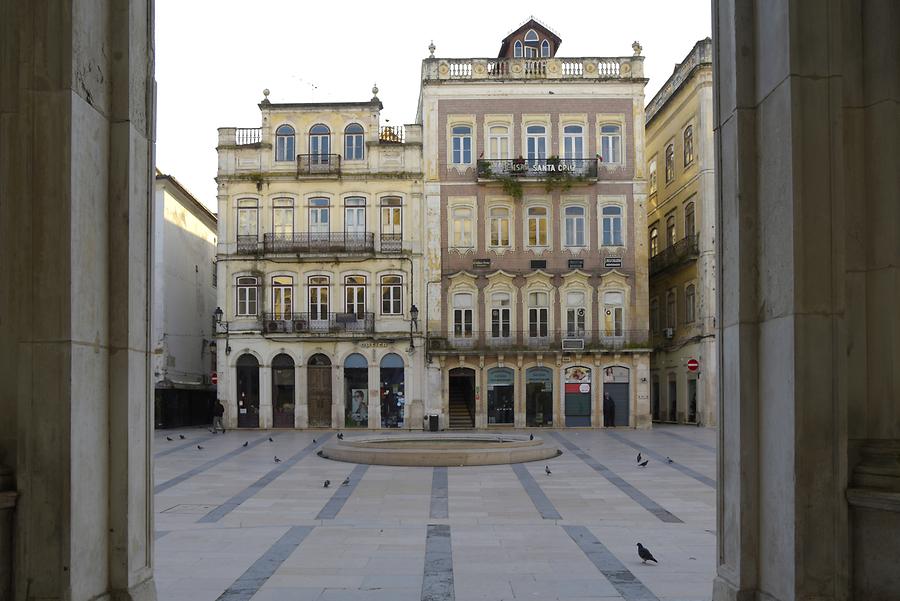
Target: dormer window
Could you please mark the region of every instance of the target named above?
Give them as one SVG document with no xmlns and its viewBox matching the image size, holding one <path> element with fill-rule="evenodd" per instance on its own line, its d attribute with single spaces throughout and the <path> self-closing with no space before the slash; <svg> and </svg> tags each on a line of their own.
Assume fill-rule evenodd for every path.
<svg viewBox="0 0 900 601">
<path fill-rule="evenodd" d="M 523 56 L 523 46 L 521 41 L 517 40 L 514 45 L 514 57 L 519 58 Z"/>
<path fill-rule="evenodd" d="M 536 45 L 538 41 L 538 36 L 536 32 L 532 29 L 525 34 L 524 39 L 526 43 L 533 43 Z"/>
<path fill-rule="evenodd" d="M 541 57 L 550 57 L 550 45 L 548 40 L 543 40 L 541 43 Z"/>
<path fill-rule="evenodd" d="M 537 33 L 532 29 L 526 33 L 524 40 L 525 42 L 525 57 L 531 58 L 533 57 L 537 57 L 538 53 L 538 45 L 539 39 Z"/>
</svg>

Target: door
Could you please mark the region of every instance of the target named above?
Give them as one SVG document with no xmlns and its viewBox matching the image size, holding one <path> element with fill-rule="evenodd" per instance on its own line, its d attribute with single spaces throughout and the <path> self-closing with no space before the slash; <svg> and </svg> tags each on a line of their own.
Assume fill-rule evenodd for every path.
<svg viewBox="0 0 900 601">
<path fill-rule="evenodd" d="M 277 428 L 294 428 L 295 402 L 294 363 L 292 358 L 285 354 L 279 354 L 272 360 L 272 391 L 273 413 L 273 426 Z"/>
<path fill-rule="evenodd" d="M 309 427 L 332 427 L 332 416 L 331 408 L 332 402 L 332 369 L 330 360 L 322 354 L 317 354 L 311 357 L 307 366 L 307 392 L 309 423 Z"/>
<path fill-rule="evenodd" d="M 677 382 L 675 376 L 673 374 L 669 376 L 668 385 L 668 404 L 669 408 L 668 413 L 668 421 L 673 422 L 678 422 L 677 407 Z"/>
<path fill-rule="evenodd" d="M 592 373 L 591 368 L 583 366 L 574 366 L 566 369 L 564 373 L 564 396 L 565 426 L 570 427 L 589 427 L 591 422 Z"/>
<path fill-rule="evenodd" d="M 603 392 L 611 395 L 615 405 L 615 426 L 628 426 L 630 419 L 630 369 L 620 366 L 605 367 L 603 371 L 604 387 Z"/>
<path fill-rule="evenodd" d="M 366 210 L 364 206 L 345 206 L 345 245 L 347 250 L 361 248 L 365 239 L 366 215 Z"/>
<path fill-rule="evenodd" d="M 245 354 L 238 359 L 236 366 L 236 374 L 238 410 L 238 427 L 259 428 L 259 363 L 253 355 Z"/>
<path fill-rule="evenodd" d="M 449 371 L 449 428 L 473 428 L 475 411 L 475 370 L 467 368 L 455 368 Z"/>
<path fill-rule="evenodd" d="M 537 367 L 526 370 L 526 426 L 530 427 L 541 426 L 549 426 L 553 424 L 553 378 L 551 369 L 544 367 Z"/>
</svg>

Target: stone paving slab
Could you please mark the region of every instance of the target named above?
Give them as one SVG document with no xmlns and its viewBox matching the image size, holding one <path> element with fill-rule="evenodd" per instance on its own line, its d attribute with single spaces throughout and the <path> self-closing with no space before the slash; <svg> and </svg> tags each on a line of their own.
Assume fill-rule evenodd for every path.
<svg viewBox="0 0 900 601">
<path fill-rule="evenodd" d="M 615 584 L 613 573 L 605 574 L 566 531 L 585 533 L 640 584 L 639 589 L 662 601 L 707 601 L 715 571 L 715 491 L 696 477 L 715 479 L 717 432 L 696 427 L 662 426 L 656 431 L 559 430 L 555 431 L 591 461 L 601 464 L 647 498 L 683 522 L 664 523 L 570 450 L 551 460 L 513 466 L 450 467 L 436 477 L 436 469 L 357 465 L 326 460 L 304 450 L 327 433 L 320 431 L 278 431 L 274 433 L 233 431 L 214 437 L 204 430 L 181 430 L 189 440 L 165 441 L 165 430 L 155 435 L 156 484 L 179 479 L 156 495 L 156 577 L 159 600 L 216 601 L 255 565 L 269 565 L 272 573 L 264 580 L 247 579 L 240 598 L 254 601 L 295 600 L 422 600 L 426 591 L 444 591 L 429 599 L 453 601 L 629 599 Z M 452 596 L 447 588 L 423 587 L 428 571 L 429 526 L 449 534 L 450 554 L 434 555 L 444 580 L 452 573 Z M 638 540 L 650 548 L 661 564 L 641 564 L 634 545 Z M 296 526 L 306 533 L 295 547 L 277 545 Z M 646 469 L 636 466 L 636 448 L 648 450 L 651 461 Z M 348 490 L 340 491 L 341 480 L 355 472 L 362 475 Z M 324 511 L 337 493 L 341 498 L 339 510 L 330 518 Z M 656 458 L 670 456 L 687 470 L 674 469 Z M 240 443 L 262 437 L 262 441 L 246 449 Z M 283 460 L 296 459 L 287 465 L 273 463 L 275 453 Z M 204 437 L 202 452 L 191 441 Z M 533 430 L 537 436 L 548 436 L 549 430 Z M 333 482 L 329 489 L 321 487 L 325 478 Z"/>
</svg>

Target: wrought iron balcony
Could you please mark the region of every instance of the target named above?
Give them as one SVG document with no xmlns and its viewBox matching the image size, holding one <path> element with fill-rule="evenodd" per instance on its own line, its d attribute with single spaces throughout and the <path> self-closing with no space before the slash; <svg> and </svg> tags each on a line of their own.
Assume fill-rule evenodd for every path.
<svg viewBox="0 0 900 601">
<path fill-rule="evenodd" d="M 341 172 L 341 156 L 338 154 L 299 154 L 297 157 L 297 177 L 311 177 L 334 176 L 340 176 Z"/>
<path fill-rule="evenodd" d="M 670 268 L 696 259 L 699 255 L 698 235 L 689 235 L 650 258 L 649 271 L 651 276 L 664 271 Z"/>
<path fill-rule="evenodd" d="M 238 235 L 236 239 L 236 254 L 256 254 L 259 250 L 258 235 Z"/>
<path fill-rule="evenodd" d="M 388 254 L 397 254 L 402 252 L 402 234 L 386 234 L 382 233 L 380 239 L 380 252 Z"/>
<path fill-rule="evenodd" d="M 478 159 L 477 164 L 477 180 L 492 180 L 509 177 L 533 178 L 537 179 L 564 178 L 570 178 L 574 180 L 596 180 L 598 175 L 598 159 L 594 158 L 553 158 L 529 159 L 520 158 L 512 159 Z"/>
<path fill-rule="evenodd" d="M 307 313 L 267 313 L 263 315 L 263 333 L 268 334 L 296 334 L 307 335 L 368 334 L 374 332 L 374 313 L 361 312 L 354 313 L 305 312 Z"/>
<path fill-rule="evenodd" d="M 611 351 L 629 348 L 649 348 L 650 336 L 648 330 L 587 331 L 543 331 L 530 330 L 504 332 L 495 330 L 466 332 L 458 331 L 439 336 L 429 335 L 428 347 L 431 352 L 452 352 L 529 351 L 573 352 L 590 351 Z"/>
<path fill-rule="evenodd" d="M 264 249 L 266 253 L 319 254 L 358 254 L 374 253 L 374 234 L 362 232 L 303 232 L 290 234 L 264 234 Z"/>
</svg>

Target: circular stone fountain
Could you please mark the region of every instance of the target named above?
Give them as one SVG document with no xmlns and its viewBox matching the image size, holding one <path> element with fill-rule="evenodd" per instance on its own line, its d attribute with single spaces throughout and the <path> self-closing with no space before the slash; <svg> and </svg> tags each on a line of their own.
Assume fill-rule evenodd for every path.
<svg viewBox="0 0 900 601">
<path fill-rule="evenodd" d="M 530 440 L 528 435 L 476 433 L 422 433 L 424 434 L 366 435 L 339 440 L 333 437 L 317 454 L 328 459 L 364 464 L 403 466 L 462 466 L 508 464 L 544 460 L 558 456 L 563 452 L 540 437 Z"/>
</svg>

